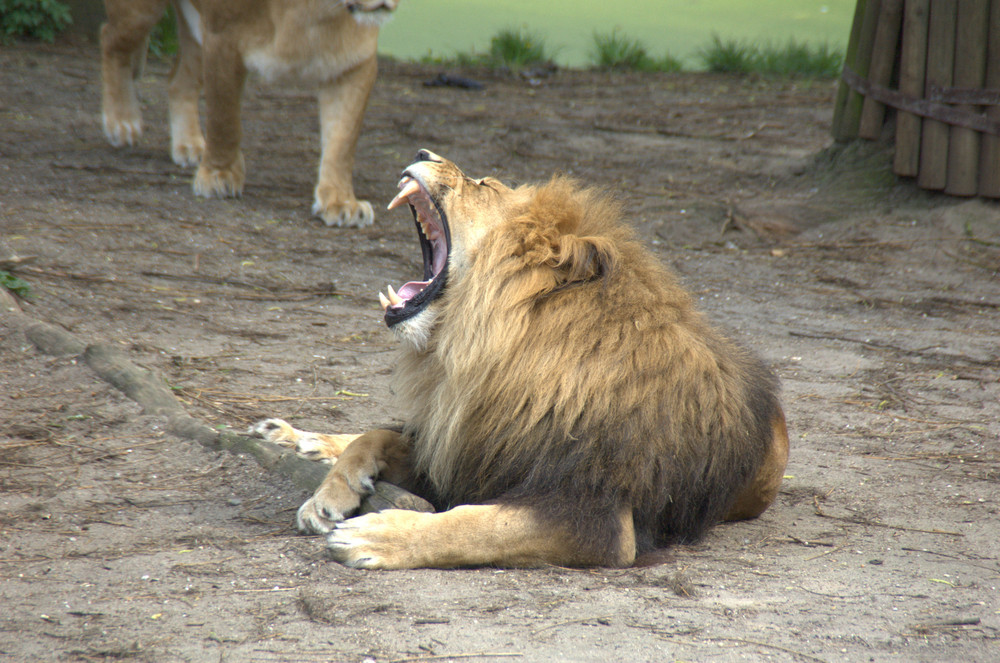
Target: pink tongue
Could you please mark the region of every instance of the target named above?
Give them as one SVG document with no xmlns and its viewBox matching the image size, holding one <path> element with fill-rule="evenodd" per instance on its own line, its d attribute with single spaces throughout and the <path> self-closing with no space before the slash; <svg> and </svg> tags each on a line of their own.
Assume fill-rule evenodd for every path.
<svg viewBox="0 0 1000 663">
<path fill-rule="evenodd" d="M 408 282 L 401 286 L 398 291 L 399 296 L 406 300 L 410 299 L 416 295 L 428 285 L 431 281 L 411 281 L 413 282 Z"/>
</svg>

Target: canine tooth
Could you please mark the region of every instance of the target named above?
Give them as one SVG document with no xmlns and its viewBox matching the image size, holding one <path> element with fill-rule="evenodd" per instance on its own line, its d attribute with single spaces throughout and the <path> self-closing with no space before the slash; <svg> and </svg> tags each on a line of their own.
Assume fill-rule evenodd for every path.
<svg viewBox="0 0 1000 663">
<path fill-rule="evenodd" d="M 381 306 L 384 311 L 388 309 L 391 303 L 381 291 L 379 291 L 379 298 Z"/>
<path fill-rule="evenodd" d="M 394 290 L 391 285 L 387 286 L 388 299 L 391 305 L 395 306 L 403 303 L 404 301 Z"/>
<path fill-rule="evenodd" d="M 409 196 L 420 191 L 420 186 L 415 179 L 405 177 L 399 182 L 400 191 L 387 206 L 387 209 L 390 210 L 395 208 L 406 202 Z"/>
</svg>

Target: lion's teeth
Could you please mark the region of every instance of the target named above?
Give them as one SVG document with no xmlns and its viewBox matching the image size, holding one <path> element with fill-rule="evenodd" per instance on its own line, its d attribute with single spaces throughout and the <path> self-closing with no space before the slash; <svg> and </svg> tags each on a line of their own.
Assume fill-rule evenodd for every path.
<svg viewBox="0 0 1000 663">
<path fill-rule="evenodd" d="M 380 290 L 379 295 L 380 304 L 383 310 L 384 311 L 388 309 L 391 303 Z"/>
<path fill-rule="evenodd" d="M 401 205 L 406 202 L 409 196 L 420 191 L 420 186 L 417 181 L 407 176 L 400 180 L 399 185 L 400 191 L 387 206 L 387 209 L 390 210 Z"/>
<path fill-rule="evenodd" d="M 387 285 L 388 300 L 392 306 L 395 306 L 404 303 L 404 301 L 394 290 L 391 285 Z"/>
</svg>

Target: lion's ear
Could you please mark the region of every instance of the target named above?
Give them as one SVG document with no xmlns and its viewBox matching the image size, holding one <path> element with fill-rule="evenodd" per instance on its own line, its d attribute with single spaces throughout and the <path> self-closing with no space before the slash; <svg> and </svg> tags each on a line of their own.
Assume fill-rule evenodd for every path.
<svg viewBox="0 0 1000 663">
<path fill-rule="evenodd" d="M 595 236 L 582 237 L 570 234 L 557 236 L 552 246 L 553 254 L 547 264 L 557 271 L 563 284 L 593 280 L 608 276 L 613 269 L 617 260 L 617 252 L 612 242 L 606 238 Z"/>
<path fill-rule="evenodd" d="M 527 217 L 537 232 L 528 238 L 527 246 L 535 245 L 533 252 L 541 263 L 555 270 L 559 285 L 593 280 L 609 275 L 617 260 L 617 251 L 612 241 L 600 235 L 590 234 L 582 228 L 592 224 L 585 223 L 585 219 L 593 215 L 597 217 L 614 216 L 615 210 L 605 199 L 592 191 L 581 189 L 569 178 L 556 176 L 550 182 L 536 190 L 530 204 Z"/>
</svg>

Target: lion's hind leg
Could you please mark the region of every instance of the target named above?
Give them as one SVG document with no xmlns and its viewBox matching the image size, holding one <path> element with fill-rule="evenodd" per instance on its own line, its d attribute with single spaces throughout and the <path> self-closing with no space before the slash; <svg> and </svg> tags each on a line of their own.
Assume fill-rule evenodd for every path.
<svg viewBox="0 0 1000 663">
<path fill-rule="evenodd" d="M 206 144 L 200 125 L 198 109 L 203 80 L 200 18 L 188 0 L 174 0 L 178 41 L 178 53 L 169 77 L 168 96 L 168 108 L 171 138 L 171 153 L 173 161 L 180 166 L 196 166 L 204 154 Z"/>
<path fill-rule="evenodd" d="M 776 499 L 783 477 L 789 453 L 789 441 L 784 414 L 779 410 L 772 422 L 772 439 L 763 463 L 757 474 L 740 494 L 724 519 L 728 521 L 741 520 L 755 518 L 762 514 Z"/>
<path fill-rule="evenodd" d="M 338 523 L 328 537 L 327 543 L 334 559 L 349 566 L 361 568 L 447 568 L 492 565 L 510 567 L 530 567 L 551 564 L 559 566 L 599 566 L 622 567 L 632 564 L 636 554 L 633 519 L 630 507 L 624 507 L 611 517 L 619 524 L 614 546 L 589 551 L 579 545 L 578 534 L 571 527 L 538 517 L 537 510 L 527 505 L 493 503 L 478 505 L 464 505 L 439 513 L 421 513 L 396 509 L 369 514 Z"/>
<path fill-rule="evenodd" d="M 270 418 L 259 421 L 251 426 L 248 433 L 259 437 L 278 445 L 295 450 L 297 454 L 308 459 L 332 464 L 344 451 L 353 440 L 360 436 L 355 434 L 341 435 L 334 435 L 310 432 L 297 429 L 281 419 Z"/>
<path fill-rule="evenodd" d="M 135 81 L 141 72 L 144 61 L 148 35 L 165 11 L 168 0 L 107 0 L 106 5 L 108 21 L 102 26 L 100 36 L 102 59 L 102 118 L 105 135 L 111 144 L 116 147 L 134 144 L 142 133 L 141 114 Z"/>
</svg>

